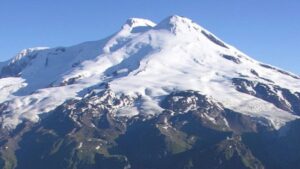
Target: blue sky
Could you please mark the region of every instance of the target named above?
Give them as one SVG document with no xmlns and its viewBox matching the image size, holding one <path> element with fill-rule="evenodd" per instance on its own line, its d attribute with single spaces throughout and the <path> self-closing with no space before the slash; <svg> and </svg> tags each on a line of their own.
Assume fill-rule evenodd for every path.
<svg viewBox="0 0 300 169">
<path fill-rule="evenodd" d="M 252 57 L 261 61 L 280 67 L 298 74 L 300 74 L 300 55 L 299 51 L 300 39 L 300 0 L 184 0 L 85 0 L 0 0 L 0 61 L 6 60 L 24 48 L 39 46 L 48 46 L 52 47 L 61 46 L 67 46 L 79 43 L 85 41 L 101 39 L 117 31 L 127 18 L 134 17 L 146 18 L 158 22 L 170 15 L 176 14 L 188 17 L 215 34 L 226 42 L 231 44 Z"/>
</svg>

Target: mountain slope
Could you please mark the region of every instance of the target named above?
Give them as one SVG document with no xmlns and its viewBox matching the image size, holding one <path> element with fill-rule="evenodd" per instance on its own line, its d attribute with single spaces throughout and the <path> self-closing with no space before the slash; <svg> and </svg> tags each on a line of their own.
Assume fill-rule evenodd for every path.
<svg viewBox="0 0 300 169">
<path fill-rule="evenodd" d="M 118 93 L 125 93 L 136 97 L 140 94 L 144 99 L 146 104 L 157 105 L 157 99 L 166 95 L 174 90 L 195 90 L 212 97 L 227 107 L 239 112 L 253 116 L 268 118 L 274 126 L 279 127 L 287 121 L 298 118 L 292 114 L 297 114 L 299 110 L 295 111 L 291 110 L 291 104 L 286 98 L 282 97 L 280 92 L 275 93 L 279 98 L 281 102 L 286 102 L 287 108 L 282 110 L 280 106 L 268 103 L 268 101 L 236 90 L 232 82 L 232 78 L 241 78 L 271 86 L 278 86 L 290 90 L 292 94 L 300 89 L 299 77 L 255 61 L 217 38 L 212 34 L 187 18 L 172 16 L 156 25 L 150 21 L 141 19 L 129 19 L 119 32 L 102 41 L 89 42 L 66 48 L 61 47 L 52 49 L 43 48 L 29 49 L 23 51 L 1 68 L 1 83 L 8 83 L 9 88 L 1 88 L 1 93 L 7 93 L 0 101 L 6 104 L 5 115 L 2 115 L 2 127 L 14 128 L 24 119 L 38 121 L 38 115 L 52 110 L 69 98 L 81 97 L 85 93 L 84 89 L 92 88 L 102 83 L 109 83 L 112 90 Z M 151 106 L 156 112 L 160 112 L 158 106 Z M 148 113 L 152 110 L 144 110 Z"/>
<path fill-rule="evenodd" d="M 250 136 L 243 136 L 247 133 L 251 133 L 255 136 L 262 135 L 271 135 L 279 146 L 283 144 L 280 137 L 294 138 L 294 134 L 283 135 L 292 128 L 290 123 L 296 123 L 300 115 L 300 77 L 272 66 L 257 61 L 224 42 L 208 31 L 187 18 L 174 15 L 156 24 L 149 20 L 134 18 L 128 19 L 118 32 L 102 40 L 89 42 L 69 47 L 46 48 L 42 47 L 23 50 L 12 59 L 0 64 L 0 135 L 0 167 L 5 168 L 40 168 L 45 164 L 51 164 L 49 168 L 197 168 L 232 168 L 235 164 L 241 168 L 266 168 L 270 166 L 260 154 L 265 154 L 252 147 Z M 213 157 L 206 165 L 202 164 L 204 157 Z M 174 164 L 178 159 L 182 159 L 180 164 Z M 258 144 L 265 145 L 264 139 Z M 285 160 L 279 165 L 286 166 Z M 64 162 L 59 159 L 65 157 Z"/>
</svg>

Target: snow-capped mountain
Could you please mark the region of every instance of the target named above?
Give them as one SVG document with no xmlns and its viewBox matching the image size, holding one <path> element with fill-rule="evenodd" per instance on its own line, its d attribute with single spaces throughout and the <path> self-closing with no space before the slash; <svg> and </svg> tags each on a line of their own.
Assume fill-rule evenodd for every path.
<svg viewBox="0 0 300 169">
<path fill-rule="evenodd" d="M 1 125 L 5 128 L 14 128 L 25 119 L 37 122 L 40 114 L 51 111 L 68 99 L 80 97 L 87 93 L 88 89 L 96 88 L 103 83 L 108 83 L 112 91 L 132 96 L 133 98 L 142 97 L 141 110 L 134 106 L 128 107 L 130 113 L 118 113 L 119 116 L 134 116 L 140 113 L 149 114 L 157 114 L 162 111 L 158 104 L 161 98 L 177 90 L 194 90 L 202 93 L 221 103 L 226 107 L 238 112 L 257 117 L 262 117 L 267 119 L 278 128 L 288 121 L 295 119 L 300 112 L 292 109 L 292 103 L 282 95 L 282 90 L 275 90 L 276 86 L 287 89 L 299 99 L 300 83 L 300 77 L 261 63 L 253 59 L 217 38 L 211 33 L 189 19 L 178 16 L 172 16 L 157 24 L 148 20 L 134 18 L 127 20 L 119 32 L 103 40 L 84 43 L 70 47 L 46 48 L 32 48 L 23 50 L 13 58 L 2 65 L 0 82 L 1 86 Z M 265 99 L 256 96 L 254 86 L 261 83 L 270 88 L 268 92 L 277 96 L 279 101 L 286 105 L 285 109 Z M 242 80 L 240 84 L 233 83 L 233 79 L 243 79 L 254 83 L 250 85 Z M 238 87 L 244 87 L 247 92 L 241 92 Z"/>
<path fill-rule="evenodd" d="M 288 126 L 297 126 L 300 115 L 300 77 L 296 75 L 255 60 L 218 38 L 213 34 L 187 18 L 174 15 L 157 24 L 145 19 L 132 18 L 127 20 L 118 32 L 102 40 L 82 43 L 74 46 L 52 48 L 40 47 L 23 50 L 11 59 L 0 64 L 0 135 L 1 150 L 0 167 L 39 168 L 45 161 L 56 167 L 75 168 L 73 167 L 85 168 L 90 165 L 100 166 L 105 164 L 106 168 L 157 168 L 163 164 L 182 168 L 190 165 L 190 160 L 196 167 L 199 161 L 194 158 L 210 155 L 219 159 L 226 158 L 221 154 L 231 152 L 238 156 L 230 156 L 228 166 L 255 168 L 264 168 L 268 159 L 256 157 L 257 153 L 265 153 L 269 151 L 252 153 L 251 135 L 243 135 L 243 133 L 262 133 L 269 132 L 273 135 L 283 135 L 293 138 L 295 127 L 286 132 Z M 180 156 L 170 156 L 179 153 L 188 160 L 180 164 L 169 162 L 178 158 L 182 160 Z M 70 160 L 65 163 L 53 163 L 52 158 L 58 158 L 62 155 Z M 136 147 L 135 143 L 140 145 L 139 139 L 145 141 L 150 148 Z M 42 152 L 38 149 L 27 149 L 36 145 L 50 148 Z M 38 163 L 31 164 L 30 160 L 35 160 L 41 156 L 46 158 Z M 206 167 L 213 168 L 220 163 L 211 161 Z M 141 154 L 140 150 L 149 151 L 149 156 L 136 156 Z M 202 140 L 213 147 L 202 149 Z M 261 139 L 256 141 L 258 145 L 264 145 L 264 134 Z M 270 146 L 279 147 L 283 141 L 279 140 Z M 152 167 L 145 159 L 156 161 Z M 158 141 L 155 145 L 143 139 Z M 34 152 L 31 157 L 19 155 Z M 103 162 L 93 164 L 90 159 Z M 73 150 L 79 152 L 79 156 L 72 154 Z M 200 148 L 201 154 L 194 153 Z M 82 160 L 82 163 L 75 163 L 76 160 Z M 164 148 L 156 147 L 162 143 Z M 71 154 L 64 154 L 67 149 Z M 26 139 L 39 141 L 31 142 Z M 247 141 L 241 141 L 241 137 Z M 49 138 L 53 139 L 49 144 Z"/>
</svg>

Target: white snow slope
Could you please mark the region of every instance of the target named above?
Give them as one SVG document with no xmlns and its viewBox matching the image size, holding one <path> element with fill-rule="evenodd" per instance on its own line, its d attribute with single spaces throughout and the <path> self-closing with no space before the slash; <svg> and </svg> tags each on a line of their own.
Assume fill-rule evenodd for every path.
<svg viewBox="0 0 300 169">
<path fill-rule="evenodd" d="M 231 79 L 242 75 L 247 76 L 247 79 L 265 83 L 271 83 L 254 75 L 250 70 L 255 70 L 262 77 L 266 77 L 277 85 L 295 92 L 300 90 L 300 81 L 291 74 L 283 74 L 274 69 L 263 67 L 260 62 L 252 59 L 233 47 L 221 41 L 208 31 L 194 23 L 190 19 L 178 16 L 170 16 L 157 25 L 149 20 L 133 18 L 128 20 L 117 33 L 103 40 L 83 43 L 75 46 L 64 48 L 35 48 L 24 50 L 11 60 L 0 64 L 0 68 L 11 65 L 21 65 L 21 70 L 17 76 L 0 78 L 0 109 L 1 113 L 0 123 L 3 128 L 13 129 L 25 119 L 37 122 L 40 114 L 49 112 L 68 99 L 82 97 L 86 89 L 109 81 L 111 90 L 118 94 L 124 93 L 134 97 L 141 96 L 143 101 L 140 109 L 131 106 L 123 112 L 119 111 L 118 116 L 133 116 L 139 113 L 152 114 L 161 112 L 158 103 L 162 97 L 176 90 L 195 90 L 211 97 L 225 106 L 238 112 L 257 117 L 263 117 L 269 119 L 275 127 L 279 128 L 287 122 L 299 117 L 280 109 L 267 102 L 252 96 L 238 92 L 232 84 Z M 223 57 L 223 55 L 230 55 L 241 62 L 238 64 Z"/>
</svg>

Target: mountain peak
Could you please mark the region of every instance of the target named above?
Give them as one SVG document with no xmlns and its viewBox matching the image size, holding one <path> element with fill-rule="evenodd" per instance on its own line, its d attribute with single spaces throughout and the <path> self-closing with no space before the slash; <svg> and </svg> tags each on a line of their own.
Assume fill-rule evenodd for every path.
<svg viewBox="0 0 300 169">
<path fill-rule="evenodd" d="M 174 33 L 182 32 L 186 32 L 185 33 L 192 31 L 190 30 L 198 30 L 202 29 L 199 25 L 195 24 L 191 19 L 184 17 L 176 15 L 171 15 L 173 16 L 170 16 L 165 19 L 156 26 L 157 29 L 165 29 L 170 31 Z"/>
<path fill-rule="evenodd" d="M 172 24 L 181 23 L 185 23 L 192 22 L 192 20 L 188 18 L 181 16 L 177 15 L 174 15 L 167 17 L 165 20 L 169 21 L 169 23 L 174 23 Z"/>
<path fill-rule="evenodd" d="M 129 18 L 129 20 L 128 18 L 123 26 L 123 29 L 131 29 L 139 27 L 154 27 L 156 24 L 153 22 L 149 20 L 140 18 Z"/>
<path fill-rule="evenodd" d="M 27 48 L 22 50 L 12 59 L 10 63 L 14 63 L 17 62 L 22 59 L 22 58 L 30 53 L 35 52 L 33 51 L 38 51 L 42 50 L 49 49 L 49 47 L 36 47 L 32 48 Z"/>
</svg>

